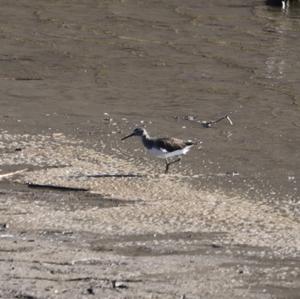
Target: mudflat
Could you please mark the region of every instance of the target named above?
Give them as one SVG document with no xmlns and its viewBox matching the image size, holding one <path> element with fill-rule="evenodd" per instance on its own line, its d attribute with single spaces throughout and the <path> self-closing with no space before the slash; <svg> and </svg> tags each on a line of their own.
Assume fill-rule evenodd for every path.
<svg viewBox="0 0 300 299">
<path fill-rule="evenodd" d="M 299 148 L 299 46 L 300 10 L 296 3 L 284 11 L 279 7 L 269 7 L 262 1 L 194 1 L 59 1 L 1 1 L 0 34 L 1 38 L 0 61 L 1 110 L 0 123 L 0 297 L 7 298 L 207 298 L 299 298 L 300 291 Z M 137 126 L 145 126 L 151 134 L 191 139 L 197 143 L 179 165 L 171 165 L 169 174 L 165 175 L 163 162 L 147 156 L 138 139 L 121 142 L 121 138 Z M 229 114 L 232 124 L 225 119 L 209 127 L 203 126 L 204 121 L 214 120 Z"/>
</svg>

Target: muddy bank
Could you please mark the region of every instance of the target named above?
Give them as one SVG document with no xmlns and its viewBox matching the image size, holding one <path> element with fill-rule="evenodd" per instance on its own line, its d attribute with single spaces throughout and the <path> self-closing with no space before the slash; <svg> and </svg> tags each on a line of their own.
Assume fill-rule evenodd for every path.
<svg viewBox="0 0 300 299">
<path fill-rule="evenodd" d="M 0 280 L 0 298 L 80 298 L 90 296 L 108 298 L 296 298 L 300 292 L 299 269 L 300 228 L 299 223 L 299 83 L 299 7 L 296 3 L 288 10 L 266 6 L 264 1 L 213 1 L 200 3 L 196 1 L 77 1 L 60 0 L 47 2 L 33 0 L 25 2 L 1 1 L 0 35 L 1 39 L 0 60 L 1 113 L 0 118 Z M 175 136 L 194 140 L 198 143 L 180 165 L 173 166 L 168 176 L 163 174 L 164 165 L 146 155 L 137 139 L 123 144 L 119 139 L 136 126 L 145 126 L 151 134 Z M 234 124 L 222 120 L 208 129 L 200 122 L 217 119 L 228 112 Z"/>
<path fill-rule="evenodd" d="M 3 0 L 0 27 L 3 41 L 1 49 L 1 127 L 15 133 L 34 133 L 59 132 L 71 133 L 91 144 L 98 144 L 102 139 L 108 149 L 123 157 L 132 151 L 132 147 L 119 150 L 113 138 L 115 148 L 111 148 L 108 140 L 103 139 L 104 135 L 126 131 L 143 121 L 152 135 L 168 135 L 194 139 L 202 142 L 203 151 L 187 157 L 183 170 L 208 175 L 219 173 L 236 172 L 242 176 L 242 180 L 232 184 L 230 179 L 222 183 L 223 188 L 248 190 L 254 188 L 265 196 L 274 194 L 273 199 L 292 201 L 299 198 L 298 178 L 299 142 L 299 91 L 297 61 L 299 61 L 299 10 L 297 6 L 284 13 L 278 8 L 266 6 L 264 1 L 232 1 L 225 5 L 222 1 L 214 0 L 208 5 L 190 1 L 184 4 L 179 1 L 168 2 L 130 1 L 94 2 L 68 1 L 13 3 Z M 230 111 L 235 125 L 231 127 L 224 123 L 208 130 L 202 128 L 196 123 L 174 120 L 175 116 L 196 115 L 202 120 L 214 119 Z M 106 129 L 102 122 L 104 111 L 114 118 L 110 128 Z M 140 160 L 143 153 L 136 151 Z"/>
<path fill-rule="evenodd" d="M 50 192 L 33 192 L 25 188 L 16 193 L 1 191 L 1 220 L 9 225 L 1 229 L 1 240 L 0 257 L 2 286 L 0 292 L 2 298 L 67 298 L 71 296 L 78 298 L 89 296 L 112 298 L 199 298 L 203 296 L 207 298 L 259 298 L 298 298 L 299 290 L 299 258 L 289 257 L 268 247 L 248 246 L 244 244 L 229 244 L 226 232 L 192 232 L 133 234 L 118 235 L 118 230 L 107 236 L 101 227 L 93 232 L 74 229 L 78 223 L 86 223 L 95 207 L 88 207 L 80 194 L 81 210 L 85 211 L 84 216 L 77 215 L 75 218 L 72 213 L 76 196 L 72 194 L 64 194 L 60 209 L 57 211 L 57 199 L 61 194 Z M 39 221 L 39 217 L 61 212 L 64 211 L 64 217 L 71 219 L 70 225 L 56 226 L 51 221 L 48 225 Z M 25 217 L 30 216 L 32 223 L 38 222 L 38 229 L 30 229 L 27 225 L 17 228 L 15 224 L 15 217 Z M 40 205 L 45 212 L 41 215 Z M 65 204 L 70 196 L 72 201 Z M 46 196 L 48 204 L 43 202 Z M 97 205 L 97 212 L 102 208 Z M 103 209 L 110 208 L 103 204 Z"/>
<path fill-rule="evenodd" d="M 1 296 L 5 298 L 44 298 L 66 298 L 71 295 L 76 298 L 94 295 L 107 298 L 198 298 L 205 294 L 205 298 L 242 298 L 271 298 L 297 298 L 299 291 L 299 223 L 293 215 L 279 210 L 273 205 L 237 196 L 231 197 L 221 192 L 204 191 L 196 187 L 191 176 L 177 174 L 163 175 L 155 168 L 145 170 L 143 165 L 98 152 L 75 139 L 70 139 L 63 134 L 55 135 L 12 135 L 1 132 L 5 140 L 2 155 L 3 173 L 16 173 L 2 179 L 0 185 L 1 241 L 0 256 L 2 281 Z M 11 150 L 16 147 L 22 146 L 22 150 Z"/>
</svg>

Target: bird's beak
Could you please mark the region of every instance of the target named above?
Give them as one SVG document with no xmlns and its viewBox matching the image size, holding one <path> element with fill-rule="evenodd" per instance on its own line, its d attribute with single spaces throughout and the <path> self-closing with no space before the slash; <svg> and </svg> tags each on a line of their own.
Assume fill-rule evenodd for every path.
<svg viewBox="0 0 300 299">
<path fill-rule="evenodd" d="M 134 132 L 133 134 L 132 132 L 131 134 L 122 138 L 121 140 L 124 140 L 130 137 L 135 136 Z"/>
</svg>

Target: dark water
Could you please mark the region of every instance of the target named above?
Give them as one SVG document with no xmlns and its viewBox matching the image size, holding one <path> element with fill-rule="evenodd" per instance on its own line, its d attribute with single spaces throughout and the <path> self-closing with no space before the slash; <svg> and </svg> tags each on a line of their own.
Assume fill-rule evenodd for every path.
<svg viewBox="0 0 300 299">
<path fill-rule="evenodd" d="M 145 125 L 152 135 L 168 135 L 201 141 L 201 148 L 196 148 L 186 157 L 180 167 L 173 168 L 188 176 L 196 175 L 194 182 L 201 188 L 224 189 L 229 192 L 237 191 L 253 197 L 260 197 L 281 204 L 285 201 L 291 211 L 298 211 L 299 194 L 300 96 L 300 7 L 295 4 L 285 11 L 279 7 L 267 6 L 264 1 L 219 0 L 205 1 L 66 1 L 35 1 L 21 2 L 1 1 L 0 22 L 1 46 L 0 53 L 1 127 L 9 132 L 35 133 L 64 132 L 81 138 L 97 149 L 127 160 L 134 158 L 135 163 L 145 164 L 144 168 L 154 172 L 156 167 L 163 168 L 163 164 L 145 156 L 138 141 L 120 143 L 120 137 L 127 133 L 136 125 Z M 194 116 L 198 120 L 208 120 L 216 118 L 229 112 L 234 126 L 224 121 L 209 129 L 202 128 L 199 123 L 185 120 L 185 116 Z M 108 113 L 113 121 L 107 122 L 104 113 Z"/>
</svg>

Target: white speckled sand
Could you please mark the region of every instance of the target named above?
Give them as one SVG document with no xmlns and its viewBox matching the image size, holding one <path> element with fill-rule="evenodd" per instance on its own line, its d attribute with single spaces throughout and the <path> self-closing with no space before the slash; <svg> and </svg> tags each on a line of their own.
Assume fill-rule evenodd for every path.
<svg viewBox="0 0 300 299">
<path fill-rule="evenodd" d="M 18 229 L 25 225 L 28 229 L 37 229 L 41 227 L 99 232 L 103 235 L 120 234 L 138 234 L 157 233 L 161 234 L 181 231 L 202 232 L 220 232 L 225 233 L 224 242 L 235 244 L 245 244 L 253 246 L 269 247 L 282 254 L 299 254 L 300 244 L 300 225 L 298 221 L 278 211 L 270 205 L 238 195 L 230 197 L 220 192 L 201 191 L 195 184 L 190 184 L 190 177 L 171 174 L 167 175 L 161 174 L 152 169 L 148 172 L 147 165 L 143 168 L 125 160 L 112 156 L 106 155 L 83 146 L 79 141 L 67 138 L 60 134 L 52 136 L 38 136 L 1 134 L 1 139 L 6 142 L 6 148 L 13 148 L 17 145 L 25 148 L 20 152 L 8 152 L 2 155 L 2 163 L 12 165 L 28 165 L 45 166 L 40 170 L 34 170 L 28 171 L 18 176 L 17 182 L 88 188 L 93 193 L 97 193 L 102 196 L 127 201 L 127 199 L 136 203 L 107 209 L 100 209 L 93 207 L 87 210 L 65 211 L 64 207 L 49 214 L 47 206 L 40 205 L 32 205 L 26 215 L 16 215 L 13 226 Z M 142 177 L 87 177 L 101 174 L 111 175 L 118 174 L 138 174 Z M 73 220 L 77 217 L 84 220 L 77 223 Z"/>
</svg>

